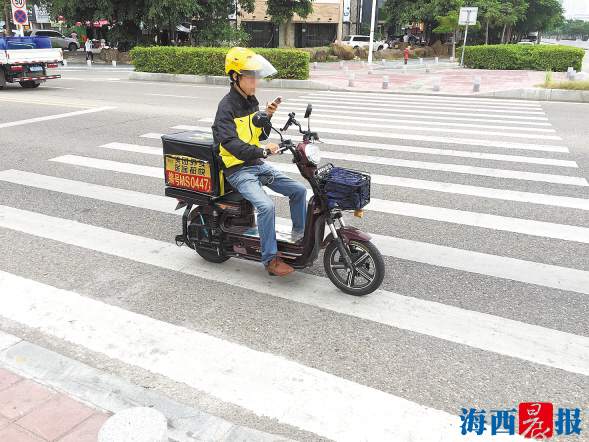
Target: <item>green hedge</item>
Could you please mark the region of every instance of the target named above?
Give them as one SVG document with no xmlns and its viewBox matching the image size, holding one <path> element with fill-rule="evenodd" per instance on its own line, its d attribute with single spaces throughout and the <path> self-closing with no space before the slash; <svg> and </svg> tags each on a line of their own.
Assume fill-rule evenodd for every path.
<svg viewBox="0 0 589 442">
<path fill-rule="evenodd" d="M 471 46 L 465 48 L 464 63 L 466 67 L 480 69 L 527 70 L 536 70 L 561 72 L 566 71 L 568 67 L 574 67 L 577 71 L 581 70 L 582 63 L 585 53 L 584 49 L 557 45 L 493 45 Z"/>
<path fill-rule="evenodd" d="M 131 50 L 131 59 L 137 71 L 146 72 L 202 75 L 225 75 L 224 66 L 226 53 L 230 48 L 194 47 L 179 47 L 155 46 L 153 47 L 136 47 Z M 272 78 L 295 79 L 309 79 L 309 53 L 300 50 L 289 49 L 259 48 L 252 50 L 268 59 L 279 72 Z"/>
</svg>

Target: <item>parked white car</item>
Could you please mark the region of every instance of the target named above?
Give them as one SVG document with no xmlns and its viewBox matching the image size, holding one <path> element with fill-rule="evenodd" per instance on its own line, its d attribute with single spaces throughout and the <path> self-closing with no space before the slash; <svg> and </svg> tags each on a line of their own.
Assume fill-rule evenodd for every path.
<svg viewBox="0 0 589 442">
<path fill-rule="evenodd" d="M 354 48 L 368 48 L 370 43 L 370 37 L 363 35 L 349 35 L 343 38 L 342 43 L 344 45 L 350 46 Z M 388 48 L 388 44 L 383 41 L 379 41 L 375 40 L 373 43 L 373 50 L 382 50 Z"/>
<path fill-rule="evenodd" d="M 45 29 L 38 29 L 30 31 L 27 35 L 33 37 L 35 36 L 40 37 L 49 37 L 54 47 L 60 48 L 65 50 L 66 49 L 72 52 L 77 51 L 80 47 L 78 40 L 73 38 L 64 36 L 63 34 L 58 31 Z"/>
</svg>

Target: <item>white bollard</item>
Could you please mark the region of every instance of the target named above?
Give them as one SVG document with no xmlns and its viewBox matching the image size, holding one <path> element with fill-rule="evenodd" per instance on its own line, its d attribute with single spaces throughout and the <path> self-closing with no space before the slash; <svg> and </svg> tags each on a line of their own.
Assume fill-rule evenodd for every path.
<svg viewBox="0 0 589 442">
<path fill-rule="evenodd" d="M 63 66 L 65 67 L 69 66 L 68 65 L 67 59 L 63 59 Z"/>
<path fill-rule="evenodd" d="M 92 62 L 89 58 L 87 61 L 87 66 L 90 67 L 91 67 L 92 63 Z"/>
<path fill-rule="evenodd" d="M 433 87 L 433 91 L 435 92 L 439 92 L 440 90 L 440 78 L 436 78 L 438 77 L 434 78 L 432 83 Z"/>
<path fill-rule="evenodd" d="M 384 77 L 383 75 L 383 79 L 382 88 L 384 89 L 388 89 L 389 83 L 389 77 L 385 75 Z"/>
<path fill-rule="evenodd" d="M 430 73 L 430 68 L 429 64 L 426 64 L 425 67 L 425 71 L 426 73 Z"/>
<path fill-rule="evenodd" d="M 381 64 L 384 66 L 386 64 L 386 60 L 384 59 L 385 58 L 381 59 Z"/>
<path fill-rule="evenodd" d="M 152 408 L 146 407 L 134 407 L 122 411 L 110 417 L 101 428 L 98 435 L 98 442 L 168 442 L 168 435 L 167 420 L 162 413 Z"/>
<path fill-rule="evenodd" d="M 116 67 L 115 68 L 117 67 L 117 62 L 116 60 L 112 60 L 112 67 Z"/>
<path fill-rule="evenodd" d="M 480 92 L 481 78 L 480 76 L 475 76 L 473 82 L 473 92 Z"/>
<path fill-rule="evenodd" d="M 568 67 L 567 72 L 567 78 L 568 80 L 572 80 L 573 79 L 576 72 L 574 68 L 572 67 Z"/>
<path fill-rule="evenodd" d="M 318 64 L 317 62 L 313 62 L 313 69 L 317 69 L 318 68 Z"/>
<path fill-rule="evenodd" d="M 455 61 L 455 59 L 452 55 L 449 60 L 451 62 L 449 63 L 454 63 Z"/>
<path fill-rule="evenodd" d="M 435 64 L 438 64 L 439 62 L 439 57 L 436 56 L 434 60 L 435 60 Z"/>
<path fill-rule="evenodd" d="M 345 65 L 344 61 L 342 61 L 344 60 L 340 61 L 340 69 L 343 69 Z"/>
<path fill-rule="evenodd" d="M 424 57 L 420 57 L 419 59 L 419 63 L 420 65 L 423 64 L 424 59 L 422 58 Z"/>
<path fill-rule="evenodd" d="M 348 79 L 348 87 L 354 87 L 355 74 L 354 73 L 350 73 Z"/>
</svg>

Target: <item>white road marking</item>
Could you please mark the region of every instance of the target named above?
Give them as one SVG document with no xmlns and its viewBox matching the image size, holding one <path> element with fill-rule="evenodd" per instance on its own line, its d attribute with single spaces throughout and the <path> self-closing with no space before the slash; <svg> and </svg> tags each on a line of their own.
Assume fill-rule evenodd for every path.
<svg viewBox="0 0 589 442">
<path fill-rule="evenodd" d="M 388 130 L 407 130 L 419 132 L 422 131 L 429 132 L 472 135 L 473 136 L 490 135 L 513 138 L 521 138 L 530 139 L 537 138 L 547 140 L 563 140 L 559 135 L 548 135 L 541 131 L 556 132 L 552 129 L 535 129 L 533 133 L 509 132 L 505 130 L 496 131 L 492 130 L 474 129 L 466 129 L 442 127 L 432 127 L 428 124 L 416 124 L 413 121 L 408 124 L 398 124 L 398 120 L 393 119 L 390 123 L 383 124 L 362 122 L 358 125 L 363 128 L 386 129 L 386 131 L 377 132 L 373 132 L 373 136 L 384 137 L 389 137 Z M 352 124 L 348 121 L 338 121 L 336 117 L 324 120 L 313 118 L 314 123 L 349 127 Z M 314 129 L 320 132 L 333 132 L 332 129 L 314 127 Z M 213 119 L 207 119 L 198 120 L 212 123 Z M 277 127 L 284 125 L 277 123 Z M 517 130 L 523 130 L 519 128 L 514 128 Z M 448 124 L 442 123 L 446 126 Z"/>
<path fill-rule="evenodd" d="M 383 255 L 448 268 L 559 289 L 589 294 L 589 272 L 580 270 L 465 250 L 371 233 L 372 239 Z M 15 170 L 0 171 L 0 180 L 17 184 L 133 207 L 181 216 L 182 211 L 175 211 L 175 200 L 167 197 L 88 183 Z M 287 226 L 291 224 L 290 219 L 277 217 L 277 222 Z"/>
<path fill-rule="evenodd" d="M 425 141 L 449 144 L 453 144 L 473 146 L 498 147 L 503 148 L 569 153 L 568 147 L 556 145 L 536 144 L 522 143 L 509 141 L 444 137 L 417 134 L 401 133 L 385 133 L 381 132 L 334 128 L 322 127 L 318 128 L 314 126 L 314 130 L 320 133 L 327 133 L 368 137 L 396 139 L 419 141 Z M 201 130 L 203 126 L 178 125 L 171 128 L 182 130 Z M 212 123 L 213 118 L 205 118 L 198 121 L 204 123 Z"/>
<path fill-rule="evenodd" d="M 453 119 L 453 117 L 484 117 L 499 119 L 508 119 L 501 121 L 508 122 L 512 120 L 516 120 L 525 122 L 530 121 L 548 121 L 548 117 L 542 116 L 510 115 L 491 113 L 477 112 L 474 116 L 472 111 L 467 112 L 436 110 L 420 109 L 417 114 L 414 107 L 407 109 L 408 113 L 417 117 L 420 116 L 426 117 L 429 119 L 437 119 L 437 116 L 442 115 L 449 116 L 448 119 Z M 370 115 L 383 115 L 383 111 L 375 109 L 369 105 L 363 106 L 353 105 L 353 106 L 337 104 L 333 105 L 323 103 L 319 104 L 312 103 L 314 111 L 322 112 L 325 109 L 330 109 L 329 112 L 340 112 L 346 114 L 354 113 L 362 111 L 363 114 Z M 303 102 L 298 104 L 300 107 L 299 112 L 304 112 L 305 106 L 311 100 L 303 100 Z M 292 101 L 292 98 L 284 101 L 284 106 Z M 487 121 L 485 118 L 481 121 Z"/>
<path fill-rule="evenodd" d="M 589 243 L 589 228 L 531 220 L 520 218 L 516 218 L 438 207 L 371 198 L 371 202 L 366 206 L 366 210 L 397 215 L 490 229 L 583 243 Z M 99 169 L 152 177 L 164 178 L 163 168 L 153 167 L 73 155 L 65 155 L 48 160 L 55 162 Z M 280 197 L 284 196 L 268 190 L 268 194 Z"/>
<path fill-rule="evenodd" d="M 466 118 L 437 116 L 435 117 L 428 117 L 426 124 L 432 124 L 439 125 L 448 124 L 452 126 L 466 126 L 495 128 L 502 127 L 519 130 L 532 130 L 537 126 L 549 127 L 553 126 L 547 122 L 523 121 L 515 121 L 503 119 L 483 118 Z M 311 118 L 331 118 L 357 120 L 376 121 L 390 122 L 391 124 L 399 122 L 415 123 L 415 118 L 411 119 L 402 119 L 394 117 L 383 118 L 383 112 L 357 112 L 354 108 L 349 110 L 347 115 L 341 112 L 329 110 L 324 110 L 314 111 Z M 295 109 L 291 108 L 287 109 L 281 107 L 275 115 L 287 115 L 291 112 L 304 114 L 304 109 Z M 462 122 L 479 122 L 487 124 L 476 125 L 466 124 Z M 489 123 L 495 123 L 508 124 L 508 126 L 499 126 Z M 521 129 L 516 125 L 525 126 L 531 126 L 525 129 Z M 447 122 L 432 121 L 434 120 L 445 120 Z M 454 121 L 457 123 L 448 123 L 447 121 Z"/>
<path fill-rule="evenodd" d="M 585 210 L 589 210 L 589 199 L 553 195 L 494 188 L 490 188 L 444 182 L 440 182 L 375 174 L 371 174 L 371 182 L 377 184 L 435 191 L 454 194 L 458 194 L 495 199 L 521 202 Z M 105 148 L 159 156 L 163 156 L 163 149 L 159 147 L 114 142 L 99 146 Z M 292 164 L 272 162 L 273 167 L 287 173 L 299 174 L 298 168 Z"/>
<path fill-rule="evenodd" d="M 19 126 L 46 121 L 72 117 L 104 111 L 114 109 L 114 107 L 106 106 L 105 107 L 101 107 L 71 112 L 65 113 L 32 118 L 4 123 L 0 123 L 0 129 L 5 128 Z"/>
<path fill-rule="evenodd" d="M 364 98 L 367 102 L 371 102 L 375 100 L 390 101 L 402 100 L 403 101 L 409 101 L 446 102 L 453 102 L 477 104 L 484 104 L 517 107 L 528 107 L 541 108 L 541 103 L 537 101 L 526 101 L 510 99 L 481 98 L 473 97 L 440 96 L 417 94 L 412 95 L 406 94 L 382 94 L 355 92 L 349 91 L 344 92 L 328 91 L 315 91 L 307 94 L 302 98 L 323 97 L 321 98 L 340 97 L 347 97 Z"/>
<path fill-rule="evenodd" d="M 533 181 L 579 186 L 589 186 L 589 184 L 585 178 L 573 176 L 502 169 L 488 168 L 448 163 L 429 162 L 363 155 L 326 151 L 322 149 L 321 153 L 323 158 L 371 164 L 386 165 L 398 167 L 412 168 L 473 175 L 488 176 L 496 178 L 502 178 Z M 159 139 L 162 134 L 148 133 L 140 136 L 146 138 Z M 211 130 L 207 128 L 191 126 L 182 126 L 185 128 L 205 130 Z M 174 128 L 180 128 L 180 125 Z"/>
<path fill-rule="evenodd" d="M 353 106 L 356 105 L 369 105 L 372 110 L 377 109 L 385 110 L 396 112 L 410 108 L 413 113 L 417 104 L 404 100 L 394 103 L 384 102 L 383 103 L 376 101 L 372 102 L 365 100 L 348 97 L 349 98 L 331 98 L 327 97 L 322 100 L 315 98 L 310 99 L 298 98 L 290 98 L 288 102 L 303 103 L 310 103 L 320 106 L 323 104 L 330 104 L 334 103 Z M 484 106 L 475 104 L 471 105 L 467 104 L 439 103 L 431 104 L 438 109 L 470 111 L 476 114 L 480 112 L 522 115 L 535 115 L 542 116 L 546 114 L 540 109 L 514 109 L 509 106 Z M 425 103 L 419 103 L 422 107 Z"/>
<path fill-rule="evenodd" d="M 83 296 L 4 272 L 0 272 L 0 284 L 10 303 L 0 314 L 18 323 L 92 351 L 163 376 L 204 392 L 222 401 L 240 406 L 254 413 L 319 435 L 324 438 L 346 442 L 369 441 L 398 441 L 431 442 L 455 441 L 460 433 L 459 417 L 332 375 L 273 354 L 261 352 L 241 345 L 136 313 Z M 549 337 L 559 342 L 569 337 L 565 334 L 552 333 Z M 489 441 L 497 437 L 488 435 L 475 438 Z M 584 342 L 573 338 L 573 347 Z"/>
<path fill-rule="evenodd" d="M 221 265 L 207 263 L 173 244 L 72 221 L 0 205 L 0 227 L 139 262 L 196 276 L 208 280 L 219 281 L 245 289 L 349 315 L 496 353 L 589 376 L 589 338 L 495 316 L 379 290 L 364 298 L 354 298 L 344 295 L 325 278 L 298 272 L 286 278 L 272 279 L 259 270 L 260 264 L 241 260 L 231 260 Z M 88 314 L 99 313 L 97 327 L 105 327 L 92 341 L 104 343 L 112 338 L 116 342 L 131 334 L 118 332 L 110 328 L 117 324 L 127 324 L 145 337 L 139 321 L 114 320 L 113 316 L 91 308 L 83 308 Z M 229 370 L 228 352 L 222 358 L 215 354 L 213 358 L 222 368 L 206 371 L 207 376 L 197 374 L 192 367 L 187 370 L 189 384 L 223 374 L 240 373 L 238 363 L 234 370 Z M 177 362 L 182 354 L 190 354 L 189 359 L 201 363 L 207 352 L 199 351 L 200 356 L 195 358 L 188 350 L 200 349 L 198 345 L 178 348 L 187 341 L 175 335 L 170 350 L 177 348 L 180 352 L 177 358 L 165 353 L 159 355 L 174 365 L 176 370 L 183 370 L 184 365 Z M 49 304 L 57 313 L 73 310 L 75 304 L 65 298 L 56 297 L 66 303 L 58 309 L 50 298 Z M 81 339 L 85 334 L 76 329 L 75 323 L 82 322 L 83 315 L 75 318 L 74 324 L 65 321 L 69 330 Z M 22 289 L 12 291 L 15 302 L 6 304 L 19 306 L 19 299 L 25 299 Z M 120 358 L 137 347 L 127 342 L 122 342 Z M 241 398 L 261 398 L 260 391 L 254 385 L 254 394 L 240 394 Z M 256 371 L 254 382 L 263 382 L 269 378 Z M 41 310 L 40 302 L 35 309 L 22 309 L 32 315 Z M 358 420 L 361 431 L 368 431 L 364 418 Z M 283 372 L 260 366 L 265 374 Z M 264 398 L 273 413 L 277 404 Z M 322 424 L 319 429 L 309 430 L 326 435 Z M 363 408 L 353 401 L 354 413 Z M 243 393 L 243 387 L 249 383 L 240 382 L 238 390 Z M 322 401 L 321 409 L 334 410 Z M 0 314 L 8 315 L 10 311 L 3 308 Z M 380 428 L 392 417 L 387 415 Z M 149 369 L 154 370 L 159 364 L 153 364 Z M 220 398 L 232 402 L 235 398 Z M 348 422 L 339 416 L 338 422 Z M 302 385 L 297 382 L 296 392 Z M 245 408 L 253 409 L 249 402 Z M 428 423 L 428 436 L 432 434 Z M 295 400 L 287 393 L 288 400 Z M 450 440 L 455 440 L 456 436 L 452 434 Z M 353 437 L 354 442 L 360 439 Z"/>
<path fill-rule="evenodd" d="M 561 167 L 578 168 L 578 164 L 574 161 L 549 158 L 533 157 L 514 155 L 494 154 L 490 153 L 443 149 L 387 144 L 360 142 L 336 139 L 322 139 L 321 150 L 323 151 L 325 145 L 338 146 L 347 146 L 357 148 L 361 148 L 399 152 L 409 152 L 422 154 L 446 156 L 484 160 L 500 161 L 520 163 L 538 164 Z M 133 151 L 133 146 L 140 151 L 144 146 L 115 142 L 106 144 L 101 146 L 107 148 L 118 150 L 124 150 Z"/>
<path fill-rule="evenodd" d="M 486 124 L 456 123 L 451 123 L 447 121 L 429 121 L 423 125 L 419 124 L 415 124 L 415 120 L 409 120 L 401 118 L 358 118 L 357 116 L 333 115 L 327 115 L 323 118 L 319 115 L 313 115 L 313 121 L 324 124 L 335 124 L 341 126 L 349 126 L 351 122 L 344 120 L 361 121 L 362 127 L 372 127 L 390 129 L 399 129 L 426 130 L 441 132 L 451 132 L 462 133 L 462 127 L 466 128 L 501 129 L 506 129 L 524 132 L 537 132 L 539 136 L 530 138 L 542 138 L 544 133 L 555 133 L 556 129 L 546 129 L 535 127 L 526 127 L 504 126 Z M 488 134 L 496 134 L 496 132 L 478 129 L 469 131 L 463 133 Z M 506 137 L 518 132 L 511 132 L 501 131 L 502 136 Z M 288 118 L 288 114 L 281 112 L 276 115 L 284 119 Z M 385 122 L 387 124 L 377 123 L 368 123 L 368 121 L 372 122 L 377 121 Z M 431 126 L 443 126 L 441 127 L 430 127 Z M 450 129 L 443 129 L 448 126 Z"/>
</svg>

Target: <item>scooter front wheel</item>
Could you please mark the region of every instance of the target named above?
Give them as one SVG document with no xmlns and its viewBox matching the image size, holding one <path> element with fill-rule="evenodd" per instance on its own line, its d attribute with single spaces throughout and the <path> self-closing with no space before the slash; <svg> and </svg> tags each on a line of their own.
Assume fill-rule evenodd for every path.
<svg viewBox="0 0 589 442">
<path fill-rule="evenodd" d="M 348 266 L 337 245 L 336 241 L 331 241 L 327 247 L 324 254 L 324 267 L 328 277 L 339 289 L 348 294 L 356 296 L 363 296 L 371 293 L 379 288 L 384 278 L 385 270 L 384 261 L 380 252 L 370 241 L 350 240 L 347 248 L 352 262 L 352 269 Z"/>
</svg>

